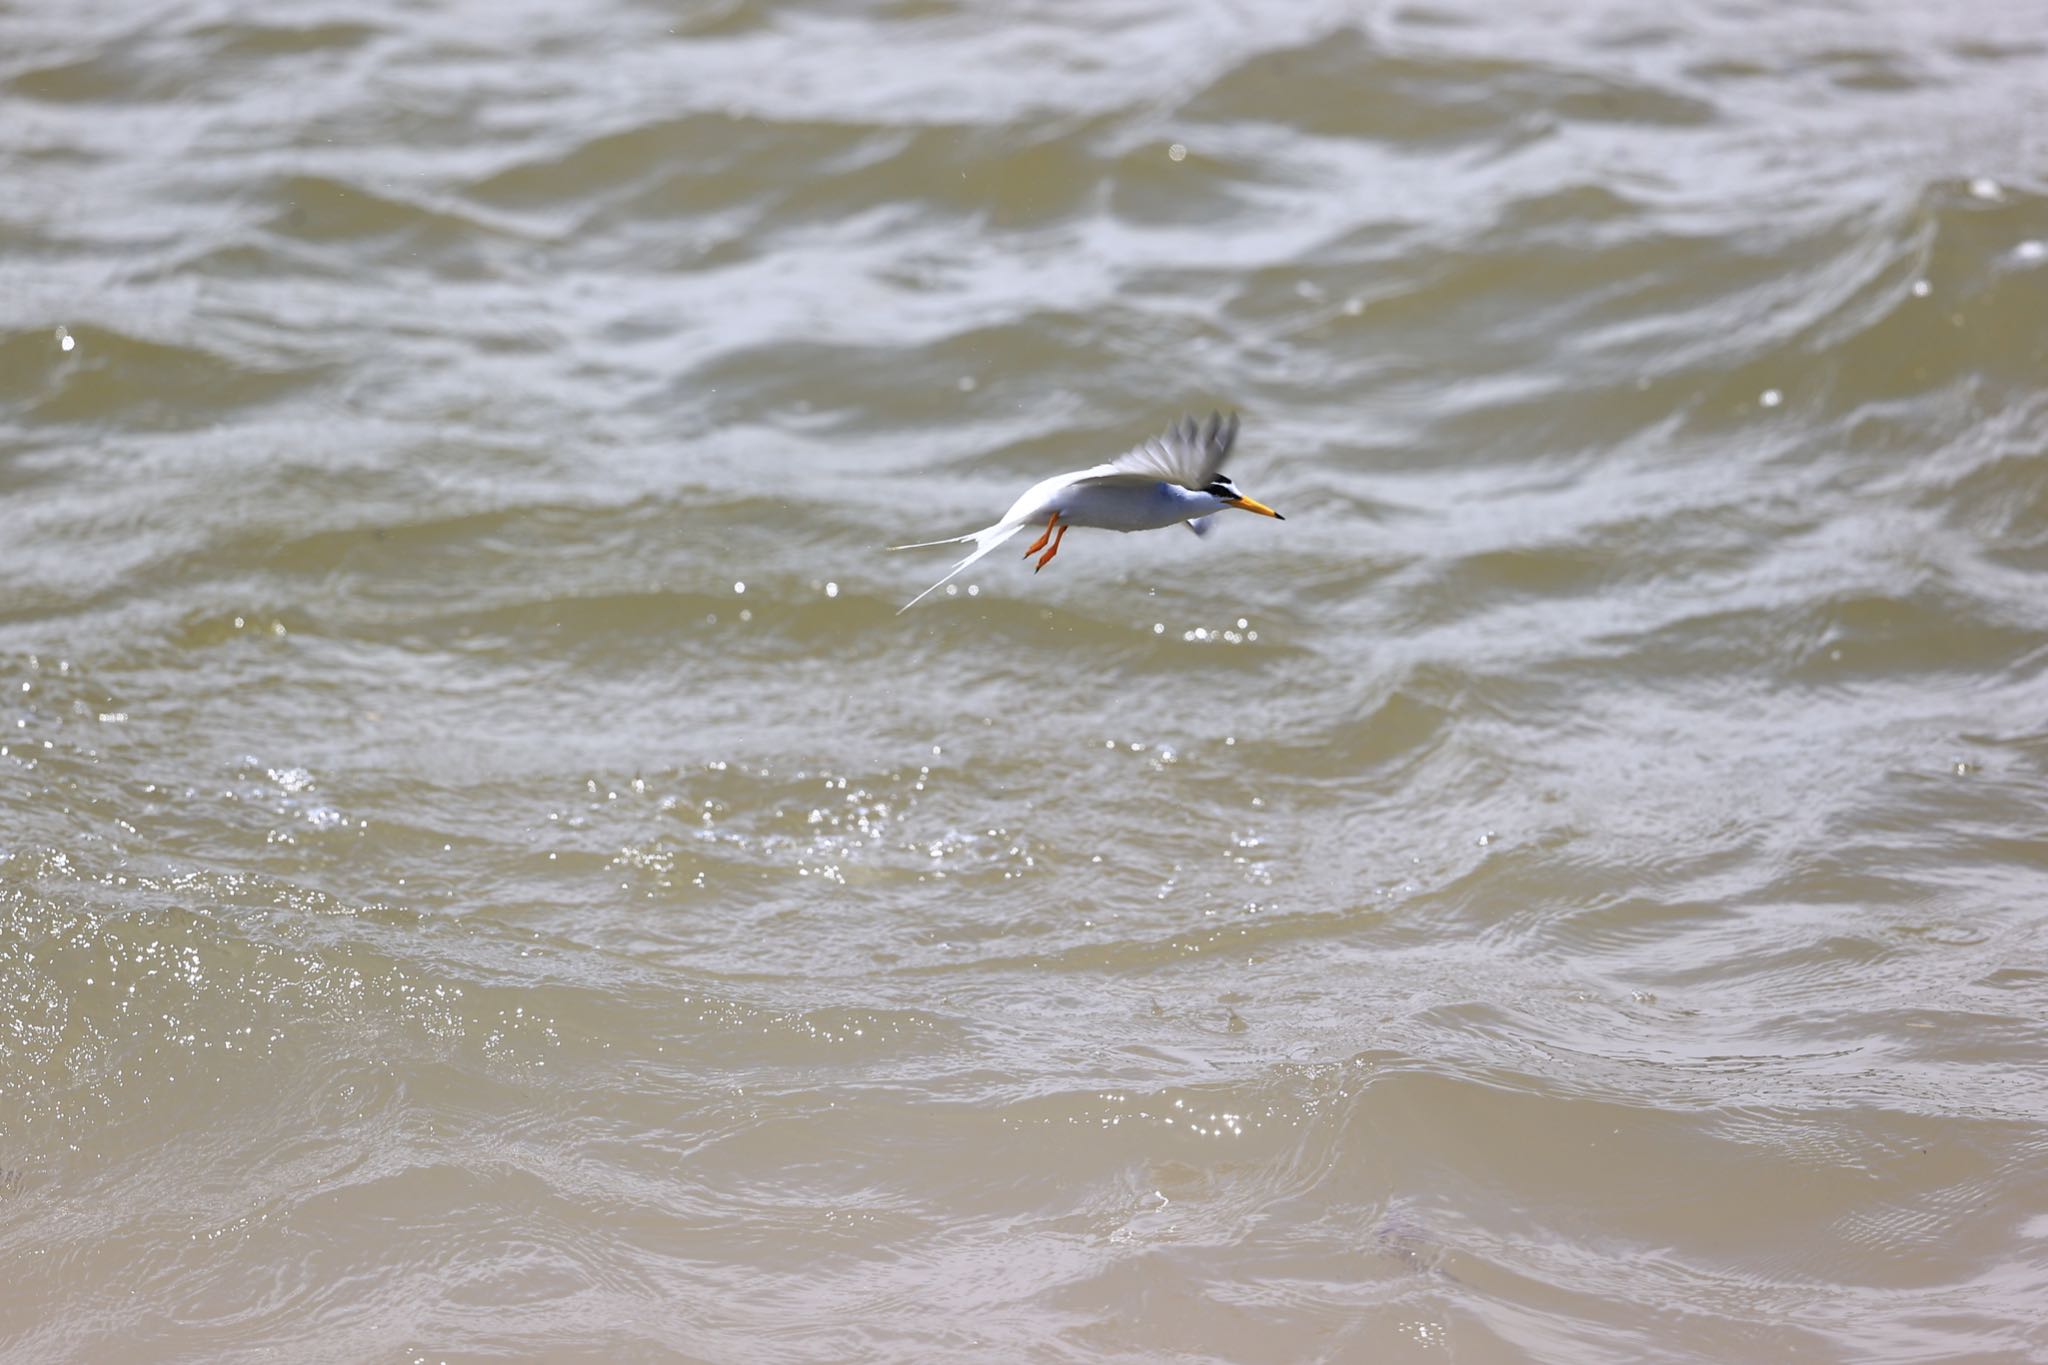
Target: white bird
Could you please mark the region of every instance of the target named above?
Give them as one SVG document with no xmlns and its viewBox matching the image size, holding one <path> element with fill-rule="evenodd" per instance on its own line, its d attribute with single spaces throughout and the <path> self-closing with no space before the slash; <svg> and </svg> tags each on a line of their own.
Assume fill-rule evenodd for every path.
<svg viewBox="0 0 2048 1365">
<path fill-rule="evenodd" d="M 1035 572 L 1052 561 L 1070 527 L 1080 527 L 1132 532 L 1185 523 L 1199 535 L 1208 531 L 1210 515 L 1231 506 L 1284 521 L 1279 512 L 1241 493 L 1220 469 L 1232 448 L 1238 429 L 1238 417 L 1214 414 L 1203 424 L 1190 417 L 1109 462 L 1045 479 L 1024 492 L 997 523 L 965 535 L 891 548 L 901 550 L 970 542 L 976 547 L 939 580 L 899 610 L 901 614 L 1027 527 L 1043 523 L 1044 531 L 1024 552 L 1026 559 L 1044 549 Z"/>
</svg>

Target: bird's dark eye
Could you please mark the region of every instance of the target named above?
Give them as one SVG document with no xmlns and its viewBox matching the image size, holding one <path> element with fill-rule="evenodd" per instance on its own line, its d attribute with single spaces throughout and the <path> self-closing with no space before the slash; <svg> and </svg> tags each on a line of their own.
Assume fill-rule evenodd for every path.
<svg viewBox="0 0 2048 1365">
<path fill-rule="evenodd" d="M 1233 498 L 1238 496 L 1234 488 L 1228 481 L 1219 479 L 1211 483 L 1205 491 L 1220 498 Z"/>
</svg>

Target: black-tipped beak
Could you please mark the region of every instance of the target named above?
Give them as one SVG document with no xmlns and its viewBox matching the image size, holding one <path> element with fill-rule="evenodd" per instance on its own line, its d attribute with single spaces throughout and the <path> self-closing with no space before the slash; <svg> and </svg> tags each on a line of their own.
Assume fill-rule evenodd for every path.
<svg viewBox="0 0 2048 1365">
<path fill-rule="evenodd" d="M 1251 498 L 1242 496 L 1229 500 L 1229 505 L 1235 507 L 1279 520 L 1285 520 L 1284 516 L 1270 507 Z"/>
</svg>

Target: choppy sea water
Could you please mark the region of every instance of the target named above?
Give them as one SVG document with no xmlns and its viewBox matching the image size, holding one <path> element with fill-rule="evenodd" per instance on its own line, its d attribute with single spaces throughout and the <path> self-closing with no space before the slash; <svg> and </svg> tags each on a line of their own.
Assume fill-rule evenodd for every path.
<svg viewBox="0 0 2048 1365">
<path fill-rule="evenodd" d="M 246 6 L 104 0 L 0 15 L 0 1350 L 12 1359 L 2048 1360 L 2048 27 L 2035 4 L 1748 6 L 703 4 Z M 948 556 L 881 551 L 988 522 L 1025 486 L 1215 407 L 1244 414 L 1236 476 L 1289 519 L 1228 518 L 1217 535 L 1077 533 L 1043 574 L 1005 552 L 901 618 Z"/>
</svg>

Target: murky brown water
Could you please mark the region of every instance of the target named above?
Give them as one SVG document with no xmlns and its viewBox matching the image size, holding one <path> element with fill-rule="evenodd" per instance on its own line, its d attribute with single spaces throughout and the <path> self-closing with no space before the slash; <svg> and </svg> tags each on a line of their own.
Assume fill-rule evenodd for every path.
<svg viewBox="0 0 2048 1365">
<path fill-rule="evenodd" d="M 242 6 L 108 1 L 0 8 L 0 1353 L 11 1359 L 1905 1360 L 2048 1359 L 2048 26 L 2038 3 L 1599 6 L 712 4 Z M 1005 552 L 906 617 L 893 613 L 949 561 L 879 549 L 981 526 L 1026 485 L 1218 405 L 1244 412 L 1239 481 L 1290 519 L 1229 518 L 1216 536 L 1076 534 L 1043 575 Z"/>
</svg>

